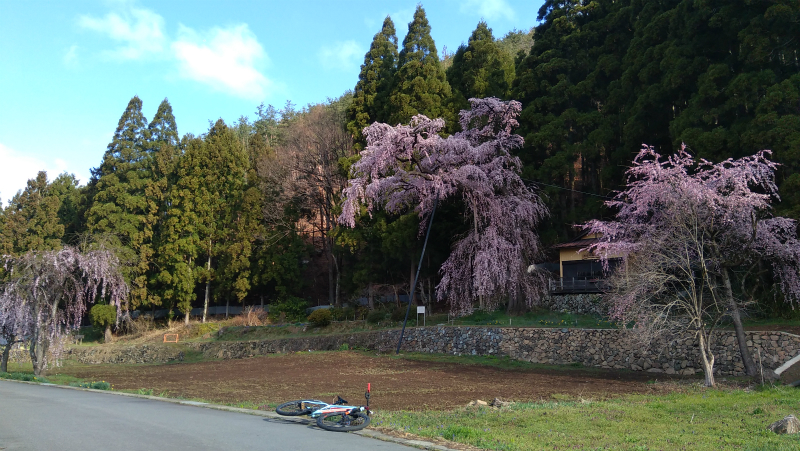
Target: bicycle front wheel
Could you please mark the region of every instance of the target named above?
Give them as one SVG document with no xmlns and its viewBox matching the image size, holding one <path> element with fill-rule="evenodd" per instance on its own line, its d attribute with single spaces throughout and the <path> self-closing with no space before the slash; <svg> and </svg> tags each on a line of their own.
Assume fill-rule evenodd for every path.
<svg viewBox="0 0 800 451">
<path fill-rule="evenodd" d="M 322 404 L 310 402 L 306 402 L 302 400 L 293 400 L 280 405 L 275 409 L 277 414 L 287 416 L 294 416 L 307 415 L 320 408 L 326 405 Z"/>
<path fill-rule="evenodd" d="M 317 419 L 317 425 L 325 430 L 340 432 L 355 431 L 363 429 L 370 424 L 370 417 L 366 414 L 362 412 L 355 412 L 350 414 L 339 412 L 334 412 L 321 415 Z"/>
</svg>

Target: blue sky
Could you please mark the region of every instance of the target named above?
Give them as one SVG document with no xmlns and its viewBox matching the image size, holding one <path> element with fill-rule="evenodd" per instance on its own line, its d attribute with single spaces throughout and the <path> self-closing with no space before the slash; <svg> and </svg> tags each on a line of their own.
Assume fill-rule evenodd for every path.
<svg viewBox="0 0 800 451">
<path fill-rule="evenodd" d="M 5 203 L 39 170 L 47 170 L 51 179 L 62 171 L 72 172 L 85 184 L 92 168 L 98 165 L 129 99 L 136 94 L 143 100 L 146 119 L 151 120 L 162 98 L 170 99 L 180 134 L 205 132 L 210 121 L 221 117 L 229 124 L 244 114 L 251 117 L 260 102 L 281 107 L 288 100 L 299 106 L 335 97 L 354 87 L 364 55 L 387 14 L 393 18 L 401 42 L 418 0 L 372 1 L 302 0 L 288 1 L 132 1 L 90 0 L 48 1 L 0 0 L 0 199 Z M 466 40 L 482 17 L 500 38 L 512 29 L 526 30 L 535 25 L 541 1 L 483 0 L 440 0 L 423 2 L 440 55 L 444 46 L 451 52 Z"/>
</svg>

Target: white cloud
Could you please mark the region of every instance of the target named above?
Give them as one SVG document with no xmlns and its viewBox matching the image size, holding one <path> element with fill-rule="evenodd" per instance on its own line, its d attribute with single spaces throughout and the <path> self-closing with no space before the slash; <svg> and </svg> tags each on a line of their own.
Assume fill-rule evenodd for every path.
<svg viewBox="0 0 800 451">
<path fill-rule="evenodd" d="M 347 72 L 358 69 L 365 52 L 354 40 L 336 42 L 329 45 L 324 45 L 319 52 L 320 61 L 322 66 L 325 70 L 338 70 Z"/>
<path fill-rule="evenodd" d="M 215 28 L 202 35 L 187 26 L 179 25 L 179 37 L 170 46 L 177 61 L 180 74 L 183 78 L 194 80 L 220 90 L 248 99 L 260 99 L 272 84 L 256 67 L 268 63 L 268 57 L 263 48 L 246 24 L 242 24 L 228 28 Z"/>
<path fill-rule="evenodd" d="M 72 68 L 77 66 L 77 60 L 78 54 L 77 56 L 78 45 L 72 45 L 65 54 L 63 58 L 63 62 L 65 66 Z"/>
<path fill-rule="evenodd" d="M 136 8 L 130 8 L 120 14 L 110 13 L 101 18 L 83 15 L 79 17 L 78 23 L 81 27 L 108 35 L 112 39 L 123 44 L 113 51 L 105 52 L 110 58 L 120 60 L 139 60 L 161 55 L 166 47 L 167 40 L 164 30 L 164 18 L 151 10 Z"/>
<path fill-rule="evenodd" d="M 11 148 L 0 143 L 0 179 L 0 204 L 4 205 L 19 191 L 25 188 L 29 179 L 35 178 L 38 172 L 43 170 L 47 171 L 49 180 L 54 180 L 61 172 L 73 172 L 84 184 L 89 178 L 69 169 L 69 164 L 62 159 L 58 158 L 48 162 L 20 151 Z"/>
<path fill-rule="evenodd" d="M 504 0 L 467 0 L 461 5 L 460 10 L 463 13 L 471 13 L 476 12 L 482 17 L 487 20 L 504 19 L 510 20 L 514 19 L 514 12 L 510 5 Z"/>
</svg>

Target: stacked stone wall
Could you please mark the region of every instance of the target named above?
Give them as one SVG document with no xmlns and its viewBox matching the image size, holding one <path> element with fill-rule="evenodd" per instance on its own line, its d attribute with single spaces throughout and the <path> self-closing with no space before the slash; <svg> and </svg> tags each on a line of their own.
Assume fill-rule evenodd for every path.
<svg viewBox="0 0 800 451">
<path fill-rule="evenodd" d="M 553 311 L 595 315 L 606 318 L 608 315 L 608 307 L 603 301 L 601 294 L 565 294 L 563 295 L 550 295 L 545 297 L 541 302 L 540 306 Z"/>
<path fill-rule="evenodd" d="M 700 359 L 696 340 L 690 335 L 678 336 L 653 342 L 644 348 L 628 331 L 613 329 L 450 327 L 436 326 L 407 329 L 402 349 L 407 352 L 439 353 L 461 355 L 485 355 L 504 356 L 528 362 L 548 364 L 581 364 L 586 366 L 672 374 L 693 374 L 701 371 Z M 400 334 L 398 329 L 344 335 L 296 338 L 241 342 L 197 342 L 172 345 L 145 345 L 125 348 L 100 346 L 89 348 L 71 348 L 70 355 L 82 363 L 144 363 L 182 360 L 186 352 L 200 353 L 205 358 L 232 359 L 287 352 L 330 350 L 340 349 L 345 343 L 348 347 L 388 352 L 394 351 Z M 776 368 L 800 352 L 800 336 L 782 332 L 747 332 L 748 344 L 757 365 L 761 364 L 765 370 Z M 733 331 L 719 331 L 714 338 L 715 369 L 719 375 L 743 375 L 744 371 Z"/>
</svg>

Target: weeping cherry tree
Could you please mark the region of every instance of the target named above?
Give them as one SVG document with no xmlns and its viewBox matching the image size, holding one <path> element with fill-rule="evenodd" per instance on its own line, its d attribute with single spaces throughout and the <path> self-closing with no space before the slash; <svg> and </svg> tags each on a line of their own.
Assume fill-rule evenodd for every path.
<svg viewBox="0 0 800 451">
<path fill-rule="evenodd" d="M 444 119 L 430 119 L 423 115 L 414 116 L 409 125 L 392 126 L 376 122 L 364 129 L 368 145 L 352 168 L 352 177 L 343 193 L 344 201 L 338 222 L 353 228 L 364 204 L 368 213 L 379 207 L 391 213 L 401 213 L 413 207 L 421 218 L 431 214 L 436 202 L 461 197 L 467 210 L 465 215 L 472 223 L 469 232 L 454 244 L 452 252 L 440 269 L 442 278 L 437 288 L 437 298 L 446 299 L 455 313 L 470 313 L 476 300 L 481 309 L 492 309 L 504 299 L 509 299 L 509 311 L 537 302 L 545 291 L 546 277 L 538 272 L 527 274 L 526 268 L 543 254 L 535 226 L 549 213 L 542 201 L 520 178 L 521 162 L 509 152 L 522 146 L 523 138 L 513 133 L 522 104 L 515 101 L 504 102 L 494 98 L 470 99 L 471 109 L 460 111 L 460 124 L 463 131 L 445 138 L 439 136 L 445 125 Z"/>
<path fill-rule="evenodd" d="M 745 370 L 751 377 L 756 374 L 741 321 L 740 306 L 748 301 L 735 294 L 732 285 L 733 269 L 742 275 L 742 287 L 746 285 L 748 275 L 759 268 L 768 267 L 778 290 L 774 293 L 793 305 L 800 301 L 800 247 L 795 220 L 771 216 L 771 202 L 779 198 L 773 176 L 778 164 L 768 159 L 772 152 L 765 150 L 748 157 L 716 163 L 694 159 L 683 146 L 676 155 L 664 158 L 651 147 L 644 146 L 627 172 L 628 186 L 606 205 L 618 211 L 614 221 L 591 221 L 585 225 L 590 232 L 602 234 L 601 240 L 589 248 L 605 260 L 621 256 L 627 259 L 627 268 L 611 279 L 612 315 L 623 322 L 632 321 L 641 332 L 681 328 L 695 333 L 698 338 L 707 385 L 713 385 L 713 329 L 725 316 L 732 320 Z"/>
<path fill-rule="evenodd" d="M 88 305 L 99 299 L 104 299 L 119 309 L 122 301 L 128 297 L 129 289 L 120 271 L 120 263 L 115 253 L 105 248 L 91 249 L 84 252 L 72 246 L 66 246 L 59 250 L 49 251 L 31 251 L 17 258 L 7 259 L 5 264 L 8 276 L 0 294 L 4 318 L 8 315 L 14 319 L 13 329 L 18 337 L 23 337 L 28 344 L 35 375 L 42 375 L 60 354 L 64 336 L 79 325 Z"/>
</svg>

